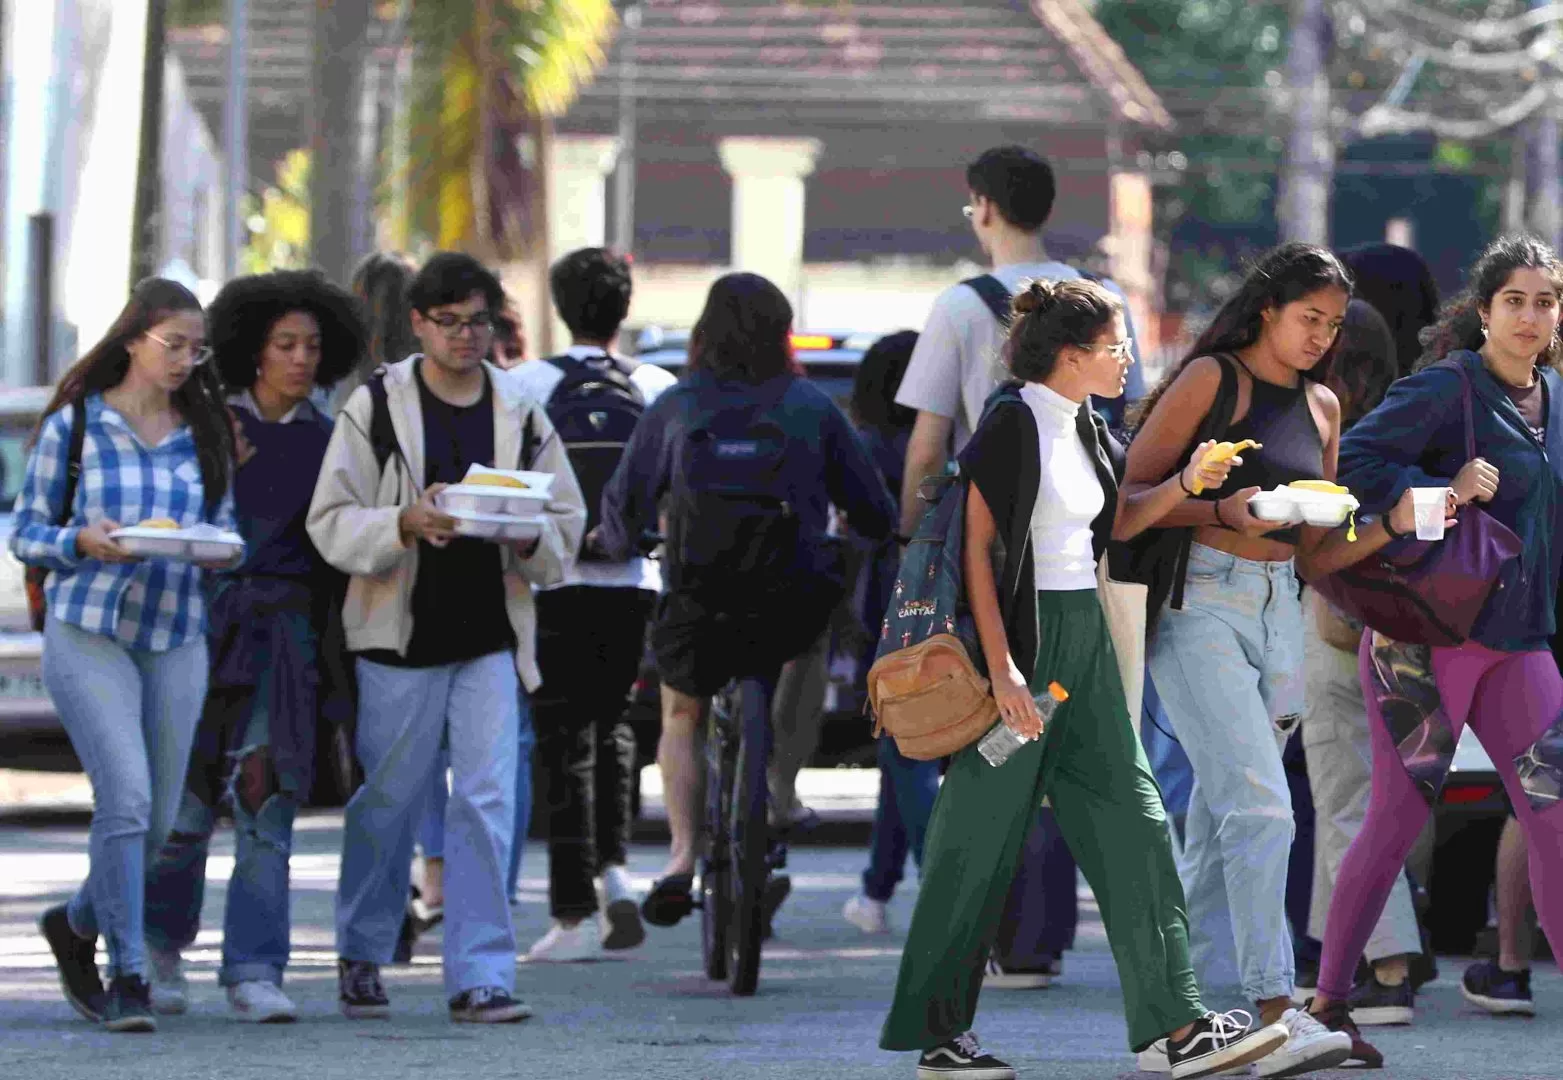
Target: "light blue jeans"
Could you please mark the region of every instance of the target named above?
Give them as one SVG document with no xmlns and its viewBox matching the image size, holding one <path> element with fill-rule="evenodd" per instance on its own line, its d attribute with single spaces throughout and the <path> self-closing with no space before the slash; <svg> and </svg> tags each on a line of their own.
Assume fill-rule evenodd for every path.
<svg viewBox="0 0 1563 1080">
<path fill-rule="evenodd" d="M 208 652 L 203 638 L 161 653 L 129 648 L 111 638 L 72 626 L 50 616 L 45 623 L 41 675 L 93 788 L 94 810 L 89 835 L 90 866 L 87 880 L 67 905 L 69 924 L 83 938 L 105 937 L 110 976 L 147 975 L 144 939 L 147 870 L 173 823 L 183 789 L 190 750 L 202 708 L 208 677 Z"/>
<path fill-rule="evenodd" d="M 529 698 L 523 689 L 519 701 L 519 735 L 516 777 L 516 821 L 507 881 L 507 894 L 513 902 L 518 899 L 521 864 L 529 831 L 533 802 L 533 776 L 532 763 L 536 739 Z M 425 858 L 443 859 L 445 851 L 445 820 L 449 795 L 449 753 L 442 748 L 427 800 L 416 833 L 417 846 Z"/>
<path fill-rule="evenodd" d="M 358 659 L 359 706 L 357 748 L 367 779 L 346 806 L 337 904 L 337 947 L 341 958 L 385 964 L 392 960 L 407 902 L 414 835 L 432 784 L 442 742 L 448 747 L 452 781 L 446 820 L 444 951 L 444 981 L 449 997 L 481 986 L 513 991 L 516 947 L 505 883 L 514 832 L 520 689 L 513 653 L 505 650 L 464 663 L 421 669 L 398 668 Z"/>
<path fill-rule="evenodd" d="M 1194 776 L 1179 867 L 1189 909 L 1191 956 L 1203 986 L 1230 982 L 1218 975 L 1235 946 L 1236 972 L 1246 997 L 1258 1001 L 1290 995 L 1295 973 L 1293 943 L 1284 909 L 1289 855 L 1295 825 L 1281 751 L 1304 709 L 1303 658 L 1304 628 L 1298 581 L 1291 562 L 1260 563 L 1194 544 L 1189 563 L 1183 609 L 1162 611 L 1148 646 L 1151 674 L 1173 730 L 1192 764 Z"/>
</svg>

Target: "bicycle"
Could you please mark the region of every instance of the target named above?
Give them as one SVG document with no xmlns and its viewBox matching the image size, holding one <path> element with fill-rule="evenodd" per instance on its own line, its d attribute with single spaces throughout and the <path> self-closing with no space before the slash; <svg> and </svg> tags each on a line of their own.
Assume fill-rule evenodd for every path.
<svg viewBox="0 0 1563 1080">
<path fill-rule="evenodd" d="M 707 977 L 727 981 L 734 995 L 749 996 L 756 992 L 767 916 L 767 897 L 773 872 L 786 866 L 786 845 L 772 842 L 767 773 L 773 738 L 769 716 L 777 678 L 751 676 L 733 680 L 713 697 L 707 728 L 706 836 L 701 859 L 700 886 L 696 901 L 701 910 L 703 962 Z"/>
</svg>

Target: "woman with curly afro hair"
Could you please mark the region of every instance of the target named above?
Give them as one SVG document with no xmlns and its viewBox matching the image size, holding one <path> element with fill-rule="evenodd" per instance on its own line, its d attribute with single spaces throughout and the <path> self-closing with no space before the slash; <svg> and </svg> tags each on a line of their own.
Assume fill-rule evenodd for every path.
<svg viewBox="0 0 1563 1080">
<path fill-rule="evenodd" d="M 248 546 L 237 571 L 216 578 L 210 588 L 210 686 L 176 823 L 148 878 L 146 936 L 153 975 L 153 1008 L 165 1014 L 180 1014 L 188 1004 L 181 954 L 197 936 L 210 839 L 225 800 L 236 824 L 236 859 L 228 890 L 220 981 L 238 1020 L 279 1023 L 295 1019 L 296 1009 L 280 989 L 289 954 L 289 859 L 295 813 L 310 790 L 315 764 L 317 715 L 332 719 L 334 652 L 322 639 L 341 585 L 306 535 L 305 519 L 333 423 L 310 399 L 351 372 L 366 349 L 366 331 L 357 300 L 315 272 L 284 271 L 235 279 L 224 287 L 209 308 L 209 337 L 240 446 L 234 484 L 239 527 Z"/>
</svg>

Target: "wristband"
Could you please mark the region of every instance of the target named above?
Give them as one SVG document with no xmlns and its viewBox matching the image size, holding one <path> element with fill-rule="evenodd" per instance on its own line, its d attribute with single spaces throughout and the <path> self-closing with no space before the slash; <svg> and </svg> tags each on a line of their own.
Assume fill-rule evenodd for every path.
<svg viewBox="0 0 1563 1080">
<path fill-rule="evenodd" d="M 1223 528 L 1231 529 L 1230 525 L 1224 521 L 1221 512 L 1221 500 L 1214 500 L 1212 504 L 1214 511 L 1216 523 Z"/>
<path fill-rule="evenodd" d="M 1182 469 L 1177 473 L 1180 486 L 1186 496 L 1193 497 L 1197 494 L 1187 486 L 1184 481 L 1184 471 Z"/>
<path fill-rule="evenodd" d="M 1387 511 L 1379 521 L 1392 542 L 1401 540 L 1411 534 L 1408 532 L 1400 532 L 1395 529 L 1391 523 L 1391 517 Z"/>
</svg>

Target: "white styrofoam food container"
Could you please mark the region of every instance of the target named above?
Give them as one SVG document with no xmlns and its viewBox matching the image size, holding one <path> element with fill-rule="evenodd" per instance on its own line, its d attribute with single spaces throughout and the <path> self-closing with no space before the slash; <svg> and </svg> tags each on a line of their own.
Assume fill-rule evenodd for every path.
<svg viewBox="0 0 1563 1080">
<path fill-rule="evenodd" d="M 466 479 L 485 474 L 511 477 L 525 486 L 519 488 L 460 483 L 446 488 L 436 498 L 436 505 L 445 512 L 518 517 L 525 517 L 541 513 L 549 503 L 554 479 L 552 474 L 534 472 L 492 469 L 479 465 L 469 467 Z"/>
<path fill-rule="evenodd" d="M 1258 493 L 1249 500 L 1249 507 L 1254 516 L 1262 520 L 1277 522 L 1302 522 L 1319 527 L 1335 527 L 1345 523 L 1351 513 L 1359 508 L 1359 501 L 1350 494 L 1333 493 L 1281 487 Z"/>
<path fill-rule="evenodd" d="M 449 514 L 456 522 L 456 530 L 459 535 L 498 542 L 524 542 L 537 539 L 541 534 L 543 519 L 540 515 L 508 515 L 449 510 Z"/>
<path fill-rule="evenodd" d="M 163 558 L 199 562 L 226 562 L 236 559 L 246 549 L 243 539 L 237 534 L 204 523 L 193 527 L 174 530 L 129 526 L 112 533 L 111 537 L 130 553 L 142 558 Z"/>
</svg>

